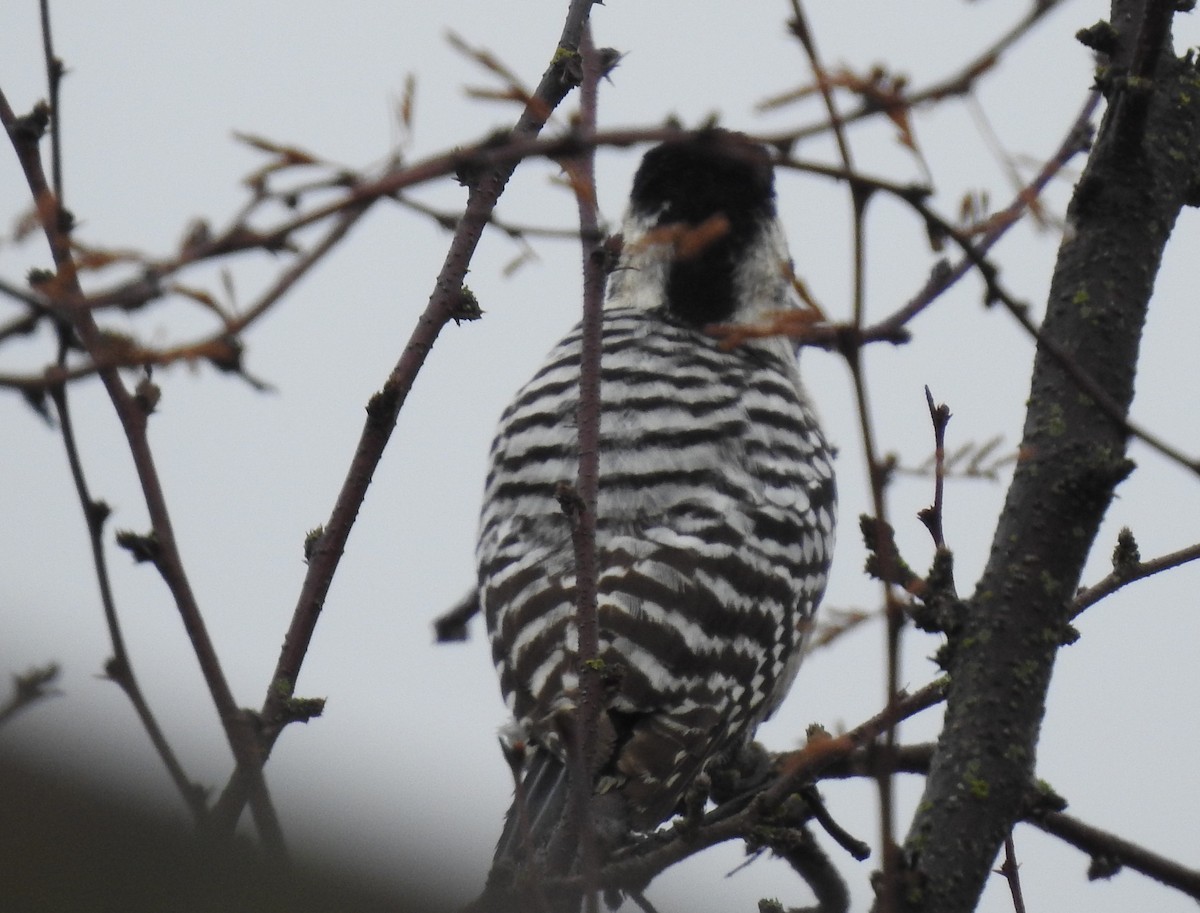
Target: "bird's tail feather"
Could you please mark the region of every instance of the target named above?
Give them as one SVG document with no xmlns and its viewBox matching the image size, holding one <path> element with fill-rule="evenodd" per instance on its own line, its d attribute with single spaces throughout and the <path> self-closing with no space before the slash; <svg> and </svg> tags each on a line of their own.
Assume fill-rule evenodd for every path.
<svg viewBox="0 0 1200 913">
<path fill-rule="evenodd" d="M 578 913 L 580 903 L 578 890 L 551 890 L 541 880 L 552 873 L 566 875 L 573 865 L 575 853 L 566 827 L 571 793 L 571 779 L 564 761 L 541 747 L 533 751 L 516 789 L 513 803 L 508 812 L 484 892 L 474 909 L 495 913 L 522 913 L 530 909 L 546 909 L 561 913 Z"/>
<path fill-rule="evenodd" d="M 503 830 L 496 850 L 495 861 L 509 860 L 515 864 L 534 858 L 545 850 L 564 822 L 570 795 L 570 778 L 564 761 L 545 749 L 539 748 L 534 751 L 515 794 L 513 803 L 507 814 Z"/>
</svg>

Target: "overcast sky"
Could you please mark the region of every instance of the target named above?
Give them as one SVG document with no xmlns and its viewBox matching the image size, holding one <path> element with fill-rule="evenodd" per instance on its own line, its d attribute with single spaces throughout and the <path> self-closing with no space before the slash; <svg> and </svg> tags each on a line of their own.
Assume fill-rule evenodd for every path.
<svg viewBox="0 0 1200 913">
<path fill-rule="evenodd" d="M 464 902 L 480 887 L 511 789 L 494 737 L 505 717 L 480 624 L 467 645 L 433 646 L 430 621 L 470 587 L 477 512 L 488 445 L 501 408 L 578 314 L 578 244 L 535 240 L 536 260 L 505 276 L 520 249 L 497 231 L 486 236 L 467 279 L 486 313 L 482 321 L 446 329 L 413 391 L 355 529 L 299 683 L 299 694 L 329 698 L 324 718 L 286 731 L 267 770 L 275 801 L 294 842 L 334 848 L 381 878 L 438 877 Z M 497 83 L 446 43 L 447 30 L 489 50 L 533 86 L 558 38 L 565 3 L 233 2 L 154 4 L 118 1 L 55 6 L 56 48 L 70 71 L 63 90 L 66 201 L 86 242 L 169 255 L 195 216 L 221 227 L 246 197 L 239 181 L 263 160 L 231 137 L 236 129 L 296 145 L 355 169 L 381 162 L 401 140 L 411 159 L 477 140 L 516 117 L 511 106 L 467 98 L 464 88 Z M 327 517 L 361 428 L 364 403 L 386 378 L 430 292 L 449 236 L 421 216 L 381 203 L 327 262 L 245 337 L 248 369 L 277 390 L 267 395 L 204 366 L 157 373 L 164 394 L 150 435 L 190 576 L 238 702 L 260 706 L 303 575 L 302 538 Z M 1198 569 L 1187 568 L 1140 584 L 1088 611 L 1056 669 L 1037 768 L 1082 819 L 1186 862 L 1200 859 Z M 35 707 L 0 733 L 5 743 L 116 776 L 125 790 L 182 808 L 121 691 L 97 677 L 109 652 L 83 525 L 59 438 L 15 394 L 0 396 L 0 677 L 52 660 L 62 664 L 61 697 Z M 802 54 L 786 33 L 787 2 L 612 1 L 594 11 L 596 42 L 627 53 L 600 100 L 604 126 L 652 125 L 673 113 L 692 126 L 715 112 L 726 125 L 767 134 L 819 119 L 812 105 L 760 116 L 754 103 L 810 79 Z M 915 325 L 913 345 L 869 350 L 866 367 L 881 447 L 914 466 L 931 451 L 923 385 L 952 407 L 951 445 L 1001 436 L 1008 452 L 1019 439 L 1033 346 L 1003 311 L 982 308 L 979 281 L 967 279 Z M 1014 21 L 1013 3 L 811 3 L 810 19 L 826 60 L 862 71 L 881 62 L 919 87 L 948 75 Z M 114 586 L 137 674 L 191 777 L 220 789 L 232 763 L 189 645 L 159 577 L 111 549 Z M 1103 2 L 1068 1 L 981 85 L 980 102 L 1008 150 L 1041 161 L 1057 147 L 1091 85 L 1091 56 L 1071 36 L 1107 13 Z M 1133 414 L 1191 454 L 1200 452 L 1196 216 L 1185 212 L 1166 256 L 1145 341 Z M 772 749 L 796 745 L 809 722 L 851 727 L 879 709 L 883 698 L 883 629 L 873 622 L 808 660 L 788 701 L 760 735 Z M 842 529 L 826 606 L 873 607 L 880 593 L 864 576 L 856 518 L 866 508 L 865 477 L 847 373 L 836 356 L 808 351 L 801 368 L 839 453 Z M 1131 525 L 1147 558 L 1200 540 L 1200 489 L 1187 474 L 1135 442 L 1138 470 L 1113 503 L 1084 582 L 1103 577 L 1118 528 Z M 1086 858 L 1023 825 L 1015 835 L 1029 909 L 1193 911 L 1194 903 L 1132 872 L 1089 885 Z M 780 175 L 780 208 L 801 277 L 834 318 L 847 317 L 851 278 L 846 190 L 813 177 Z M 764 895 L 803 905 L 809 893 L 783 865 L 762 860 L 726 880 L 741 853 L 729 846 L 671 870 L 649 894 L 661 910 L 748 910 Z M 915 119 L 943 212 L 953 214 L 964 191 L 986 189 L 998 209 L 1012 194 L 967 105 L 954 100 Z M 115 508 L 108 532 L 149 524 L 121 432 L 98 382 L 73 387 L 72 402 L 92 491 Z M 918 290 L 933 261 L 919 226 L 899 205 L 880 198 L 870 209 L 868 312 L 888 314 Z M 984 563 L 1005 484 L 970 481 L 948 487 L 945 528 L 967 593 Z M 0 5 L 0 85 L 19 112 L 45 94 L 34 2 Z M 523 164 L 499 210 L 512 221 L 570 228 L 575 206 L 546 162 Z M 997 249 L 1004 282 L 1040 314 L 1058 238 L 1023 224 Z M 106 324 L 164 345 L 213 328 L 210 316 L 179 302 Z M 861 169 L 902 182 L 923 177 L 886 123 L 850 131 Z M 909 563 L 925 568 L 933 550 L 914 513 L 931 499 L 928 479 L 902 479 L 893 487 L 892 518 Z M 877 844 L 875 793 L 869 783 L 825 786 L 832 813 L 854 834 Z M 617 221 L 641 150 L 601 151 L 598 188 L 604 217 Z M 286 261 L 252 253 L 227 263 L 238 303 L 249 304 Z M 908 634 L 901 679 L 913 689 L 935 677 L 935 637 Z M 0 274 L 13 283 L 50 259 L 40 239 L 0 248 Z M 27 203 L 15 157 L 0 152 L 0 202 L 6 230 Z M 54 354 L 48 338 L 0 350 L 0 372 L 38 371 Z M 415 129 L 406 138 L 393 115 L 408 73 L 417 77 Z M 862 908 L 870 869 L 830 847 Z M 451 210 L 466 192 L 445 180 L 416 195 Z M 188 284 L 223 294 L 219 272 L 204 267 L 182 277 Z M 981 909 L 1011 910 L 1005 885 L 994 879 Z M 905 741 L 933 737 L 937 716 L 904 725 Z M 1177 47 L 1198 42 L 1196 19 L 1178 18 Z M 828 141 L 801 146 L 802 157 L 837 161 Z M 920 791 L 915 780 L 900 792 L 905 823 Z M 1062 213 L 1070 182 L 1052 188 L 1049 209 Z M 0 300 L 0 323 L 21 311 Z"/>
</svg>

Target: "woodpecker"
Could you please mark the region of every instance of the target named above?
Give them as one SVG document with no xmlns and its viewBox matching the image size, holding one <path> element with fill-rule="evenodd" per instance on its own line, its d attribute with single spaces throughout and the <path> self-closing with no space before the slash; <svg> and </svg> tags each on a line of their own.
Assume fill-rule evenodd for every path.
<svg viewBox="0 0 1200 913">
<path fill-rule="evenodd" d="M 796 293 L 784 233 L 776 215 L 773 168 L 767 151 L 740 134 L 714 128 L 661 144 L 647 152 L 634 179 L 619 258 L 610 276 L 602 320 L 598 502 L 596 508 L 599 651 L 605 682 L 590 789 L 605 811 L 597 825 L 609 845 L 655 828 L 674 814 L 695 777 L 736 755 L 783 699 L 797 672 L 810 619 L 825 588 L 833 544 L 836 505 L 832 456 L 800 379 L 794 343 L 776 336 L 725 348 L 705 328 L 715 323 L 750 323 L 772 313 L 805 306 Z M 562 827 L 570 791 L 567 736 L 578 704 L 580 667 L 576 621 L 575 561 L 569 521 L 555 495 L 558 485 L 576 479 L 581 327 L 564 337 L 503 413 L 490 455 L 477 550 L 477 595 L 511 720 L 502 737 L 523 764 L 523 778 L 496 857 L 520 862 L 543 850 Z"/>
</svg>

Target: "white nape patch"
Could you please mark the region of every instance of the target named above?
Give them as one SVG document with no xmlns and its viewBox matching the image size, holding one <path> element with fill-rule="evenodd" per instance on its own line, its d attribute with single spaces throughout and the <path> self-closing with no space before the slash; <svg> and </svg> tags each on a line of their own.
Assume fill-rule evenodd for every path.
<svg viewBox="0 0 1200 913">
<path fill-rule="evenodd" d="M 778 219 L 771 219 L 764 227 L 757 242 L 746 250 L 734 279 L 735 293 L 739 303 L 733 319 L 739 323 L 759 319 L 773 311 L 802 308 L 803 304 L 791 281 L 792 264 L 783 227 Z"/>
<path fill-rule="evenodd" d="M 666 299 L 666 283 L 673 256 L 671 244 L 647 242 L 647 234 L 657 226 L 658 216 L 639 215 L 629 211 L 622 222 L 622 252 L 619 264 L 609 278 L 605 307 L 625 307 L 651 310 L 662 306 Z"/>
<path fill-rule="evenodd" d="M 805 307 L 791 280 L 792 264 L 784 230 L 778 219 L 772 218 L 765 225 L 757 240 L 742 254 L 742 261 L 734 278 L 735 308 L 728 323 L 752 323 L 775 311 Z M 609 278 L 605 307 L 611 308 L 632 308 L 650 310 L 661 307 L 666 301 L 666 286 L 675 253 L 670 242 L 650 243 L 647 236 L 658 227 L 659 213 L 648 215 L 631 211 L 625 215 L 621 230 L 623 241 L 620 263 Z M 766 349 L 790 364 L 789 379 L 797 389 L 803 391 L 795 361 L 793 344 L 782 336 L 748 342 L 750 346 Z"/>
</svg>

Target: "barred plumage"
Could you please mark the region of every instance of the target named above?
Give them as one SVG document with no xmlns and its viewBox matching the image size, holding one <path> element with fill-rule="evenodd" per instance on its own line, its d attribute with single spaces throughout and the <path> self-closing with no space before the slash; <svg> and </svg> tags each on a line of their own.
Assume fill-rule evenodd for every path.
<svg viewBox="0 0 1200 913">
<path fill-rule="evenodd" d="M 651 150 L 639 170 L 623 230 L 624 250 L 611 279 L 603 320 L 599 499 L 596 511 L 600 656 L 613 678 L 605 698 L 596 791 L 619 797 L 625 829 L 650 830 L 673 813 L 689 784 L 705 766 L 739 749 L 782 698 L 795 675 L 809 618 L 825 586 L 834 526 L 834 485 L 830 455 L 800 383 L 793 346 L 784 339 L 759 340 L 726 351 L 702 328 L 713 321 L 748 321 L 768 311 L 801 306 L 790 280 L 787 250 L 775 214 L 771 167 L 765 151 L 736 134 L 714 130 Z M 525 801 L 542 835 L 552 830 L 565 802 L 561 733 L 568 729 L 578 686 L 573 549 L 567 520 L 555 496 L 556 483 L 574 480 L 579 465 L 576 427 L 581 333 L 578 326 L 558 344 L 504 413 L 493 446 L 477 547 L 479 594 L 503 691 L 519 735 L 534 753 Z M 719 216 L 717 238 L 686 258 L 675 250 L 667 225 L 697 226 Z M 512 819 L 500 852 L 514 853 L 515 827 Z"/>
</svg>

